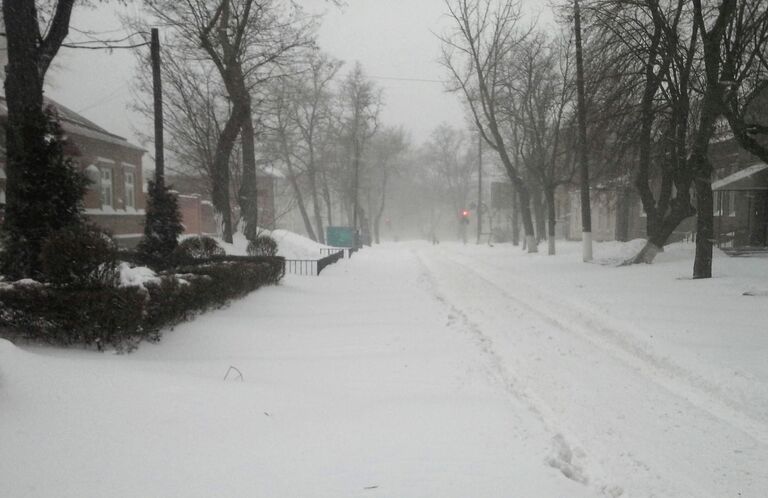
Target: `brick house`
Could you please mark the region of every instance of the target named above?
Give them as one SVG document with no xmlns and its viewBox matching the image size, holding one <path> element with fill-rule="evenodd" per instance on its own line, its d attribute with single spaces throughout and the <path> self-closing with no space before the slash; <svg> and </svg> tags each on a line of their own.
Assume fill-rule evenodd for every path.
<svg viewBox="0 0 768 498">
<path fill-rule="evenodd" d="M 218 232 L 218 228 L 210 194 L 210 185 L 206 179 L 199 176 L 185 175 L 169 175 L 166 179 L 169 186 L 177 193 L 185 234 L 197 234 L 214 235 Z M 275 189 L 276 177 L 261 171 L 257 176 L 257 203 L 259 226 L 263 228 L 271 229 L 275 228 Z M 236 193 L 231 196 L 233 212 L 237 221 L 238 207 Z"/>
<path fill-rule="evenodd" d="M 63 105 L 46 98 L 45 105 L 54 109 L 58 114 L 66 143 L 65 151 L 92 182 L 84 198 L 85 215 L 94 223 L 112 233 L 117 240 L 128 245 L 134 244 L 142 236 L 145 211 L 145 195 L 143 188 L 142 158 L 146 150 L 129 142 L 124 138 L 109 132 Z M 5 204 L 5 150 L 0 150 L 0 206 Z M 5 121 L 7 110 L 4 94 L 0 98 L 0 121 Z"/>
</svg>

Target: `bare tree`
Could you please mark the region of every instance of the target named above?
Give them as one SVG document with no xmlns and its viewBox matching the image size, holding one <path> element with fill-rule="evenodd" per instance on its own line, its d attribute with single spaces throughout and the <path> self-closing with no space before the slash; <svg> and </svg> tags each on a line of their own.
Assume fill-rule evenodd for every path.
<svg viewBox="0 0 768 498">
<path fill-rule="evenodd" d="M 265 115 L 273 157 L 279 158 L 279 162 L 284 168 L 285 175 L 292 187 L 293 195 L 302 218 L 307 235 L 313 240 L 318 241 L 304 198 L 303 177 L 305 172 L 302 168 L 301 162 L 296 159 L 302 155 L 299 149 L 301 132 L 297 125 L 294 112 L 295 98 L 289 78 L 273 81 L 272 86 L 269 112 Z"/>
<path fill-rule="evenodd" d="M 423 147 L 423 160 L 427 168 L 432 171 L 429 175 L 436 183 L 440 200 L 440 209 L 448 208 L 450 212 L 449 219 L 453 219 L 458 233 L 461 239 L 466 227 L 461 213 L 468 208 L 469 195 L 473 186 L 472 178 L 477 170 L 477 149 L 474 145 L 475 141 L 470 141 L 465 133 L 446 124 L 441 124 L 432 133 L 430 139 Z"/>
<path fill-rule="evenodd" d="M 350 170 L 342 179 L 345 200 L 351 211 L 350 221 L 353 228 L 357 229 L 365 225 L 360 207 L 359 192 L 364 156 L 371 139 L 379 127 L 379 116 L 382 105 L 382 93 L 365 74 L 361 65 L 358 62 L 343 80 L 338 92 L 338 104 L 337 127 L 339 138 L 346 153 Z"/>
<path fill-rule="evenodd" d="M 369 211 L 373 213 L 373 230 L 374 242 L 379 244 L 381 239 L 380 235 L 381 221 L 386 208 L 387 201 L 389 194 L 389 185 L 393 176 L 400 174 L 403 168 L 404 158 L 409 146 L 409 142 L 405 132 L 402 128 L 383 128 L 373 138 L 369 152 L 371 167 L 368 173 L 370 188 L 374 194 L 372 201 L 376 203 Z"/>
<path fill-rule="evenodd" d="M 323 216 L 321 204 L 321 186 L 324 160 L 327 156 L 327 150 L 332 139 L 332 85 L 341 66 L 340 62 L 325 54 L 313 52 L 308 59 L 308 70 L 293 80 L 293 101 L 289 108 L 288 118 L 294 122 L 300 141 L 297 148 L 301 153 L 295 154 L 296 160 L 302 163 L 305 174 L 312 203 L 316 237 L 319 242 L 325 243 Z M 325 203 L 331 203 L 328 198 Z"/>
<path fill-rule="evenodd" d="M 504 82 L 504 64 L 511 50 L 527 38 L 530 29 L 521 27 L 520 2 L 513 0 L 445 0 L 450 17 L 454 22 L 454 31 L 441 37 L 443 49 L 441 61 L 450 74 L 453 84 L 451 89 L 462 93 L 470 109 L 476 126 L 484 140 L 498 154 L 503 165 L 518 194 L 521 215 L 529 252 L 537 252 L 531 213 L 529 188 L 513 160 L 508 146 L 504 124 L 499 113 L 499 94 Z"/>
<path fill-rule="evenodd" d="M 234 228 L 231 219 L 229 195 L 229 160 L 239 134 L 241 134 L 243 162 L 243 179 L 238 198 L 244 220 L 244 233 L 250 238 L 255 235 L 257 222 L 256 201 L 256 166 L 254 138 L 252 92 L 255 87 L 279 73 L 283 65 L 289 64 L 295 50 L 311 44 L 315 25 L 314 18 L 306 15 L 294 4 L 286 11 L 277 0 L 187 0 L 181 1 L 161 0 L 145 4 L 152 18 L 171 32 L 171 44 L 179 48 L 178 55 L 193 58 L 205 57 L 216 67 L 232 107 L 220 132 L 214 159 L 213 203 L 222 216 L 224 240 L 231 241 Z"/>
<path fill-rule="evenodd" d="M 555 192 L 558 186 L 569 184 L 574 178 L 574 155 L 569 152 L 569 146 L 573 147 L 573 105 L 574 89 L 570 48 L 567 39 L 550 40 L 540 31 L 518 46 L 509 55 L 501 98 L 501 113 L 510 131 L 510 141 L 528 174 L 541 189 L 546 202 L 548 251 L 550 255 L 555 254 L 555 229 L 556 217 Z"/>
<path fill-rule="evenodd" d="M 596 28 L 602 31 L 603 36 L 594 38 L 594 43 L 604 43 L 617 47 L 627 68 L 625 77 L 637 80 L 635 111 L 640 124 L 636 137 L 637 161 L 634 184 L 640 196 L 647 218 L 647 245 L 628 263 L 651 262 L 683 220 L 695 214 L 691 196 L 691 188 L 694 174 L 689 156 L 693 93 L 698 73 L 699 49 L 697 30 L 683 0 L 661 3 L 657 0 L 647 0 L 630 4 L 617 0 L 602 0 L 593 3 L 588 10 Z"/>
<path fill-rule="evenodd" d="M 172 165 L 169 169 L 176 175 L 203 179 L 209 195 L 213 184 L 215 153 L 223 122 L 226 118 L 228 104 L 216 70 L 210 65 L 201 60 L 188 60 L 172 56 L 172 51 L 163 58 L 162 75 L 164 86 L 163 104 L 166 139 L 165 146 L 173 157 Z M 136 100 L 133 108 L 149 118 L 154 114 L 152 100 L 148 97 L 152 91 L 151 73 L 140 72 L 135 85 Z M 142 130 L 136 130 L 142 141 L 152 141 L 152 135 Z"/>
<path fill-rule="evenodd" d="M 694 173 L 694 182 L 697 204 L 697 228 L 696 251 L 693 273 L 694 278 L 711 278 L 714 230 L 713 213 L 712 166 L 708 156 L 709 144 L 714 134 L 716 121 L 723 112 L 722 105 L 724 98 L 723 86 L 721 81 L 723 66 L 721 57 L 723 44 L 726 39 L 727 30 L 736 11 L 737 0 L 723 0 L 717 7 L 716 15 L 703 9 L 701 0 L 693 0 L 694 32 L 700 33 L 703 52 L 704 66 L 704 86 L 697 130 L 693 137 L 690 157 L 691 167 Z"/>
</svg>

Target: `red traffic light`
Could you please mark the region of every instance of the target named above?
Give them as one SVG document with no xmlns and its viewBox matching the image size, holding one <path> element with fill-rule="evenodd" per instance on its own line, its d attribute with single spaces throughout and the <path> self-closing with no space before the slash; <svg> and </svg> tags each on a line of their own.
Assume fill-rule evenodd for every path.
<svg viewBox="0 0 768 498">
<path fill-rule="evenodd" d="M 462 217 L 466 218 L 469 217 L 470 213 L 468 210 L 463 210 L 462 213 Z"/>
</svg>

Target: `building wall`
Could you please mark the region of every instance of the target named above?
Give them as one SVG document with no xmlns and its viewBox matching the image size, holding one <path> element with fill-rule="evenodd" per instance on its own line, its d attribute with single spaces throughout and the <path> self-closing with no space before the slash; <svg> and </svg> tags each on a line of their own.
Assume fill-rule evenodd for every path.
<svg viewBox="0 0 768 498">
<path fill-rule="evenodd" d="M 142 157 L 144 152 L 136 148 L 107 142 L 90 137 L 69 133 L 68 138 L 77 147 L 77 155 L 74 159 L 81 169 L 93 180 L 84 198 L 84 205 L 88 218 L 96 224 L 109 231 L 119 239 L 132 240 L 142 236 L 146 202 L 143 186 Z M 94 167 L 100 173 L 106 171 L 110 172 L 112 192 L 111 201 L 102 197 L 102 183 L 108 181 L 95 172 Z M 127 173 L 133 173 L 133 207 L 129 199 L 130 188 L 126 184 Z"/>
<path fill-rule="evenodd" d="M 142 159 L 144 152 L 136 149 L 108 143 L 89 137 L 73 134 L 68 134 L 69 139 L 76 144 L 79 154 L 75 159 L 76 163 L 84 170 L 92 165 L 101 170 L 105 169 L 112 172 L 112 186 L 113 196 L 111 204 L 103 205 L 101 201 L 101 186 L 98 182 L 91 185 L 85 200 L 85 209 L 98 209 L 130 212 L 135 211 L 143 211 L 146 205 L 145 194 L 142 187 L 143 182 Z M 126 172 L 132 172 L 134 176 L 134 205 L 132 209 L 126 204 Z"/>
<path fill-rule="evenodd" d="M 179 207 L 182 217 L 182 222 L 184 226 L 184 233 L 191 235 L 214 235 L 217 231 L 215 218 L 213 208 L 210 202 L 203 200 L 201 196 L 197 194 L 188 195 L 184 194 L 178 194 L 178 201 Z"/>
</svg>

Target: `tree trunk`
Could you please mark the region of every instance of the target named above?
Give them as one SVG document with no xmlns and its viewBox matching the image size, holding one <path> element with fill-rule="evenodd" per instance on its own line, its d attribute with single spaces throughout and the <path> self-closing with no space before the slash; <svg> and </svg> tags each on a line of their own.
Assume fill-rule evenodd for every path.
<svg viewBox="0 0 768 498">
<path fill-rule="evenodd" d="M 528 253 L 534 253 L 538 252 L 538 246 L 534 231 L 533 221 L 530 204 L 530 198 L 527 187 L 520 180 L 518 189 L 521 218 L 526 239 L 526 248 Z"/>
<path fill-rule="evenodd" d="M 545 194 L 547 206 L 548 222 L 547 230 L 548 250 L 548 255 L 555 255 L 556 251 L 555 237 L 556 221 L 555 196 L 555 188 L 551 186 L 547 186 L 545 189 Z"/>
<path fill-rule="evenodd" d="M 317 241 L 310 218 L 308 214 L 293 166 L 287 143 L 284 135 L 281 132 L 281 140 L 283 148 L 284 158 L 288 171 L 289 182 L 291 183 L 297 203 L 308 237 L 314 241 Z"/>
<path fill-rule="evenodd" d="M 325 172 L 322 173 L 322 178 L 323 196 L 326 208 L 327 216 L 327 222 L 328 226 L 333 226 L 333 217 L 332 200 L 330 190 L 326 176 Z"/>
<path fill-rule="evenodd" d="M 381 219 L 383 215 L 385 209 L 386 201 L 386 196 L 388 180 L 388 175 L 385 174 L 382 182 L 382 186 L 381 199 L 374 221 L 374 236 L 376 244 L 380 244 L 380 229 Z"/>
<path fill-rule="evenodd" d="M 513 246 L 519 246 L 520 242 L 520 233 L 519 210 L 519 196 L 515 190 L 512 190 L 512 204 L 513 208 L 511 217 L 512 217 L 511 224 L 512 222 L 512 240 Z"/>
<path fill-rule="evenodd" d="M 233 105 L 233 111 L 230 115 L 220 135 L 217 145 L 213 163 L 212 188 L 212 199 L 214 207 L 221 217 L 223 233 L 222 237 L 225 242 L 233 243 L 233 229 L 230 194 L 230 175 L 229 160 L 243 121 L 246 109 L 236 109 Z"/>
<path fill-rule="evenodd" d="M 254 131 L 252 119 L 252 111 L 249 97 L 246 106 L 247 107 L 246 116 L 243 122 L 241 131 L 243 170 L 242 183 L 239 194 L 239 202 L 241 210 L 241 216 L 243 227 L 243 233 L 247 240 L 252 241 L 258 236 L 258 210 L 257 187 L 257 171 L 255 155 Z"/>
<path fill-rule="evenodd" d="M 580 171 L 580 186 L 583 254 L 583 261 L 588 262 L 592 260 L 592 223 L 588 157 L 587 130 L 587 114 L 585 94 L 585 84 L 582 43 L 581 19 L 579 1 L 574 0 L 574 24 L 576 51 L 577 109 L 578 121 L 578 155 Z"/>
<path fill-rule="evenodd" d="M 541 189 L 537 188 L 533 190 L 532 201 L 534 210 L 535 228 L 535 232 L 537 242 L 545 241 L 546 225 L 546 217 L 544 203 L 542 199 L 542 193 Z"/>
<path fill-rule="evenodd" d="M 694 183 L 696 192 L 697 214 L 696 248 L 693 275 L 693 279 L 711 278 L 712 274 L 713 243 L 714 237 L 713 193 L 711 183 L 711 166 L 705 157 L 698 157 L 692 160 L 701 161 L 701 167 L 696 169 L 705 173 L 697 176 Z"/>
<path fill-rule="evenodd" d="M 630 197 L 631 193 L 626 188 L 622 188 L 617 191 L 616 208 L 616 216 L 615 237 L 617 241 L 626 242 L 629 240 L 629 225 L 630 203 Z"/>
<path fill-rule="evenodd" d="M 666 216 L 657 222 L 648 221 L 649 232 L 646 244 L 640 252 L 635 256 L 624 262 L 624 265 L 645 263 L 650 265 L 658 253 L 663 251 L 663 248 L 674 231 L 685 219 L 696 213 L 689 210 L 691 208 L 676 207 Z"/>
<path fill-rule="evenodd" d="M 316 231 L 317 239 L 321 244 L 325 244 L 324 229 L 323 225 L 320 201 L 320 196 L 318 190 L 316 174 L 315 172 L 314 159 L 310 158 L 310 167 L 308 173 L 308 178 L 310 186 L 313 208 L 313 212 Z"/>
</svg>

